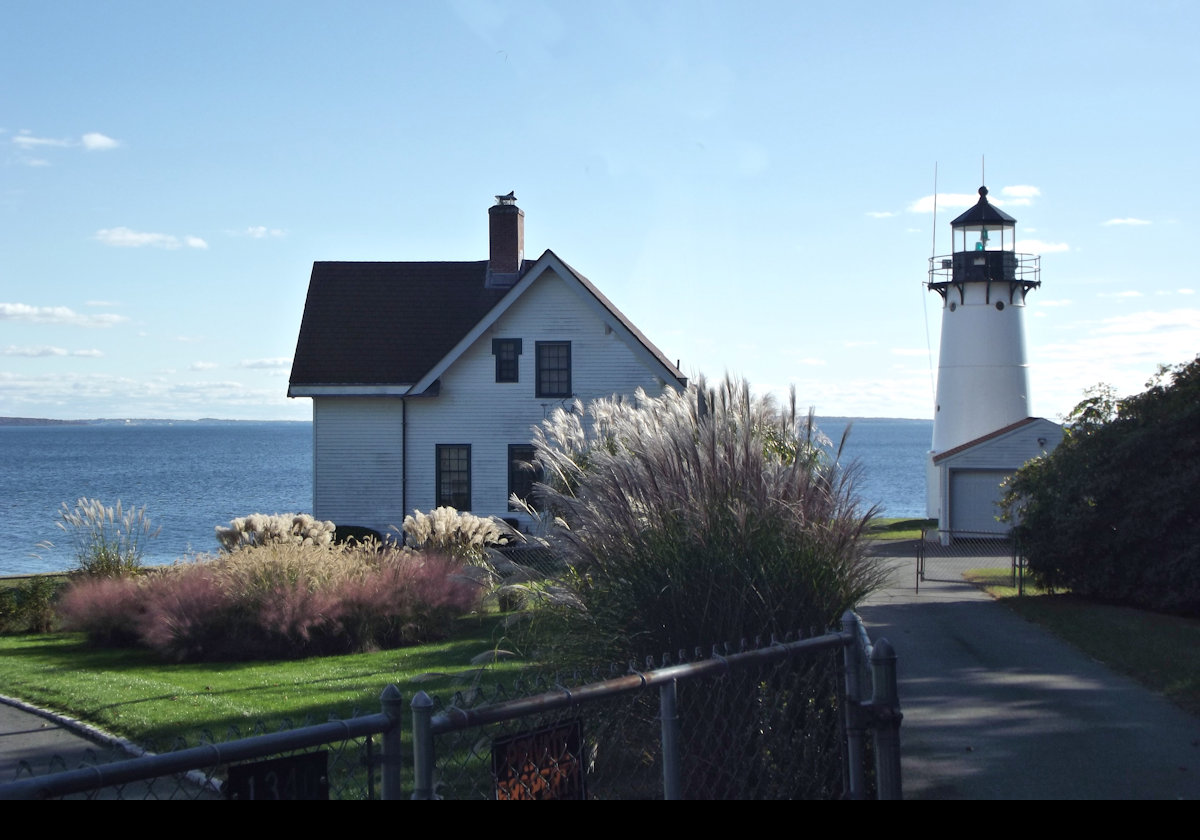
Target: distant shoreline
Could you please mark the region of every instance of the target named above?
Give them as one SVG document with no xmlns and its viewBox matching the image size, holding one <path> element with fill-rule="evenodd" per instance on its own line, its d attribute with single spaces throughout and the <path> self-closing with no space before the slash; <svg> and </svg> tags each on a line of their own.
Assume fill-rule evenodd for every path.
<svg viewBox="0 0 1200 840">
<path fill-rule="evenodd" d="M 311 420 L 255 420 L 214 418 L 186 419 L 140 418 L 100 418 L 76 420 L 68 420 L 44 418 L 0 417 L 0 427 L 61 426 L 155 426 L 217 424 L 260 424 L 295 423 L 311 423 Z"/>
</svg>

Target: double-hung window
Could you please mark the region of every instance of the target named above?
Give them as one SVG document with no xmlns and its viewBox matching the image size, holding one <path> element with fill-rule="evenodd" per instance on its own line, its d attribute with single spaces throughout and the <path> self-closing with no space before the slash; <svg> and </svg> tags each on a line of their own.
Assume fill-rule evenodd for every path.
<svg viewBox="0 0 1200 840">
<path fill-rule="evenodd" d="M 436 445 L 436 483 L 437 503 L 438 507 L 447 506 L 463 511 L 471 509 L 471 447 L 468 443 L 457 445 Z"/>
<path fill-rule="evenodd" d="M 536 397 L 568 397 L 572 395 L 571 356 L 571 341 L 554 341 L 552 342 L 536 342 Z"/>
<path fill-rule="evenodd" d="M 505 339 L 492 339 L 492 352 L 495 358 L 495 383 L 514 383 L 519 382 L 519 358 L 522 352 L 522 340 L 518 338 L 509 338 Z"/>
<path fill-rule="evenodd" d="M 535 451 L 532 445 L 524 444 L 508 445 L 508 470 L 509 510 L 515 510 L 519 508 L 511 502 L 513 495 L 523 501 L 529 502 L 534 483 L 541 479 L 535 464 Z"/>
</svg>

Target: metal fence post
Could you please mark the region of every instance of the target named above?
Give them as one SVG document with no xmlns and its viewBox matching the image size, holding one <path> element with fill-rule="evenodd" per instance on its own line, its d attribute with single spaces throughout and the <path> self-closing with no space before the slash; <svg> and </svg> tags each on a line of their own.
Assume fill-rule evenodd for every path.
<svg viewBox="0 0 1200 840">
<path fill-rule="evenodd" d="M 380 702 L 382 711 L 393 724 L 382 736 L 382 786 L 381 799 L 386 800 L 398 800 L 402 798 L 402 721 L 403 699 L 395 684 L 389 684 L 382 692 Z"/>
<path fill-rule="evenodd" d="M 414 784 L 414 788 L 411 798 L 415 800 L 435 799 L 433 785 L 434 761 L 434 746 L 431 722 L 434 705 L 433 701 L 424 691 L 420 691 L 413 698 L 410 704 L 413 720 Z"/>
<path fill-rule="evenodd" d="M 871 703 L 874 713 L 872 725 L 876 762 L 876 779 L 879 799 L 902 799 L 899 729 L 902 716 L 898 696 L 896 664 L 896 653 L 888 641 L 881 638 L 875 643 L 871 658 L 873 681 L 873 695 Z"/>
<path fill-rule="evenodd" d="M 852 641 L 843 648 L 845 693 L 843 703 L 847 742 L 846 766 L 848 777 L 848 794 L 851 799 L 862 799 L 865 793 L 864 731 L 861 712 L 859 707 L 864 698 L 861 682 L 863 652 L 860 645 L 860 633 L 859 618 L 853 611 L 847 610 L 842 617 L 843 632 L 850 635 Z"/>
<path fill-rule="evenodd" d="M 677 701 L 677 680 L 671 680 L 660 686 L 661 742 L 662 746 L 663 768 L 664 800 L 677 800 L 681 798 L 679 739 L 679 724 Z"/>
</svg>

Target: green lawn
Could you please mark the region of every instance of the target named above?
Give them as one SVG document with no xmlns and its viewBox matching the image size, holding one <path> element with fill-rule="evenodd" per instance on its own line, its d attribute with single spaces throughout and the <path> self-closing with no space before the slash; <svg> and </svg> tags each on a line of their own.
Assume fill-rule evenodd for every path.
<svg viewBox="0 0 1200 840">
<path fill-rule="evenodd" d="M 871 521 L 864 537 L 870 540 L 895 540 L 920 539 L 922 535 L 922 529 L 936 529 L 938 521 L 931 519 L 878 518 Z"/>
<path fill-rule="evenodd" d="M 274 662 L 167 664 L 143 651 L 99 649 L 85 645 L 80 636 L 68 634 L 0 636 L 0 693 L 61 712 L 142 744 L 170 742 L 179 735 L 194 744 L 205 729 L 220 741 L 232 725 L 244 733 L 261 720 L 273 728 L 286 718 L 299 725 L 307 716 L 321 723 L 332 713 L 347 717 L 357 709 L 367 713 L 379 711 L 378 698 L 387 683 L 397 683 L 406 702 L 419 690 L 445 695 L 469 687 L 482 675 L 472 660 L 495 649 L 501 634 L 500 616 L 460 618 L 456 637 L 447 642 L 364 654 Z M 487 678 L 496 679 L 516 671 L 516 664 L 504 663 L 488 668 Z"/>
<path fill-rule="evenodd" d="M 1021 598 L 1007 582 L 1009 569 L 993 570 L 980 569 L 967 572 L 967 577 L 981 584 L 1004 604 L 1025 618 L 1042 626 L 1090 656 L 1162 694 L 1190 713 L 1200 716 L 1200 620 L 1099 603 L 1068 594 L 1048 594 L 1026 582 L 1026 595 Z M 997 585 L 993 582 L 998 571 L 1004 572 L 1005 584 Z"/>
</svg>

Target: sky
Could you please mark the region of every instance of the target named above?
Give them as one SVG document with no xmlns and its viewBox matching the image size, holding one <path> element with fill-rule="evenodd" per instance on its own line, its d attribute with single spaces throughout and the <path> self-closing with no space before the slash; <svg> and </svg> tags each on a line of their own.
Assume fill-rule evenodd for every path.
<svg viewBox="0 0 1200 840">
<path fill-rule="evenodd" d="M 950 252 L 949 221 L 975 201 L 980 183 L 1017 222 L 1017 251 L 1041 254 L 1042 287 L 1030 294 L 1025 313 L 1033 414 L 1057 419 L 1101 381 L 1135 394 L 1162 364 L 1186 363 L 1200 351 L 1200 284 L 1191 252 L 1200 186 L 1197 158 L 1200 5 L 1193 2 L 828 3 L 802 2 L 301 2 L 117 2 L 7 3 L 0 46 L 0 416 L 308 419 L 312 401 L 285 397 L 312 262 L 323 260 L 481 260 L 487 257 L 487 210 L 495 195 L 514 190 L 525 215 L 526 257 L 551 249 L 592 281 L 687 374 L 744 376 L 757 390 L 788 391 L 826 415 L 931 418 L 942 301 L 924 287 L 930 255 Z"/>
</svg>

